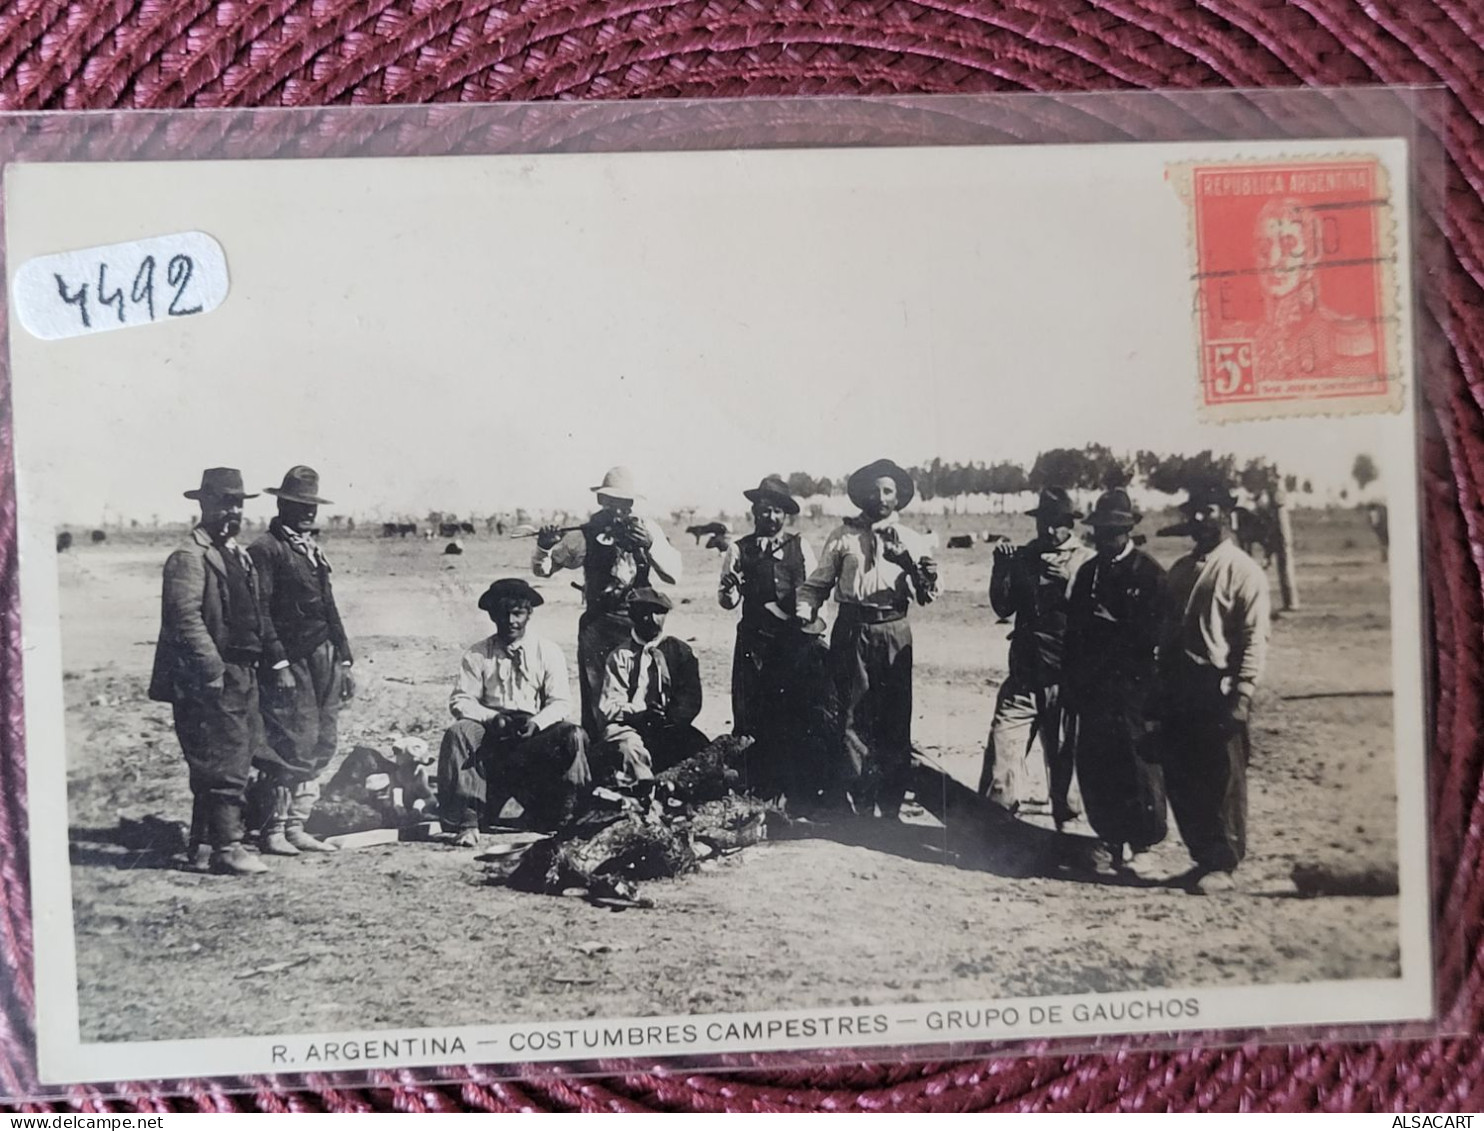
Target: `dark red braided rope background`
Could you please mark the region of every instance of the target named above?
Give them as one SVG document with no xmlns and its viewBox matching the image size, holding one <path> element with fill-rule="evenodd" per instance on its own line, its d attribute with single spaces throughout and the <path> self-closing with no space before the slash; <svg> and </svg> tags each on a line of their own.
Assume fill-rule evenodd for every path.
<svg viewBox="0 0 1484 1131">
<path fill-rule="evenodd" d="M 1422 360 L 1432 413 L 1424 461 L 1438 751 L 1431 789 L 1438 830 L 1436 847 L 1439 965 L 1457 1031 L 1478 1029 L 1484 1001 L 1479 922 L 1484 900 L 1480 792 L 1481 564 L 1484 560 L 1484 383 L 1484 125 L 1484 4 L 1476 0 L 1304 0 L 1300 3 L 1161 0 L 1006 0 L 999 2 L 888 0 L 626 0 L 502 0 L 14 0 L 0 4 L 0 110 L 358 105 L 527 100 L 1005 92 L 1438 83 L 1452 109 L 1442 136 L 1444 215 L 1429 217 L 1448 232 L 1423 315 L 1447 331 Z M 422 1084 L 414 1073 L 379 1073 L 372 1088 L 305 1076 L 292 1091 L 262 1081 L 187 1082 L 173 1099 L 136 1085 L 115 1100 L 94 1089 L 69 1089 L 66 1104 L 129 1110 L 586 1109 L 778 1110 L 1151 1109 L 1478 1109 L 1484 1101 L 1484 1041 L 1464 1038 L 1430 1040 L 987 1059 L 966 1062 L 573 1078 L 547 1072 L 520 1083 L 492 1083 L 473 1069 L 461 1083 Z M 15 516 L 8 402 L 0 426 L 0 578 L 7 599 L 0 694 L 4 747 L 0 780 L 0 1047 L 0 1093 L 23 1090 L 32 1037 L 19 685 L 20 626 L 15 600 Z M 427 151 L 440 145 L 438 118 L 419 131 L 391 129 L 379 152 Z M 218 123 L 159 124 L 162 145 L 229 130 Z"/>
</svg>

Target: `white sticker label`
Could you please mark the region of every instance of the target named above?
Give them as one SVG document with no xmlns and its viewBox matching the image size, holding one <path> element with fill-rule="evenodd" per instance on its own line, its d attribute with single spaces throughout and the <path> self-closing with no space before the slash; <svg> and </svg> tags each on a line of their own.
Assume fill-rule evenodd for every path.
<svg viewBox="0 0 1484 1131">
<path fill-rule="evenodd" d="M 214 238 L 202 232 L 195 231 L 38 257 L 25 262 L 16 273 L 11 297 L 22 325 L 37 338 L 53 340 L 180 319 L 210 312 L 225 300 L 229 284 L 224 251 Z"/>
</svg>

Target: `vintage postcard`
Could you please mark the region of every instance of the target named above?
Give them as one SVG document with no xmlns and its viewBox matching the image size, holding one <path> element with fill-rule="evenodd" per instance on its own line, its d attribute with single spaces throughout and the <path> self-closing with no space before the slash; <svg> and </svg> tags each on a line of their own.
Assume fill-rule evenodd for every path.
<svg viewBox="0 0 1484 1131">
<path fill-rule="evenodd" d="M 21 558 L 40 1072 L 50 1082 L 871 1048 L 1430 1018 L 1433 1012 L 1407 146 L 1387 140 L 686 152 L 388 159 L 11 164 L 3 184 Z"/>
</svg>

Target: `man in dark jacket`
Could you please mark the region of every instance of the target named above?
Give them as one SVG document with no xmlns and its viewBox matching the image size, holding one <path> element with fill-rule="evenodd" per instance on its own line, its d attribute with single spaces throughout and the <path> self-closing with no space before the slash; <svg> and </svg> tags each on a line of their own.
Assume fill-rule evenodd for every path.
<svg viewBox="0 0 1484 1131">
<path fill-rule="evenodd" d="M 172 704 L 176 732 L 189 768 L 194 801 L 189 865 L 225 874 L 246 875 L 268 871 L 264 863 L 243 847 L 245 792 L 253 764 L 266 753 L 259 703 L 259 670 L 268 667 L 278 648 L 274 627 L 259 597 L 259 572 L 235 539 L 241 524 L 245 495 L 240 470 L 214 467 L 203 472 L 201 488 L 183 493 L 200 504 L 201 518 L 185 547 L 171 554 L 164 568 L 161 625 L 148 697 Z"/>
<path fill-rule="evenodd" d="M 1062 741 L 1062 713 L 1059 690 L 1068 601 L 1073 578 L 1092 553 L 1072 536 L 1076 520 L 1081 518 L 1065 488 L 1042 489 L 1037 507 L 1028 513 L 1036 519 L 1037 537 L 1019 548 L 1008 542 L 996 544 L 989 593 L 992 608 L 1001 618 L 1014 618 L 1007 677 L 999 688 L 978 791 L 1013 812 L 1048 799 L 1058 828 L 1073 817 L 1069 796 L 1073 775 L 1070 749 Z M 1030 750 L 1038 737 L 1044 756 L 1044 770 L 1030 761 Z"/>
<path fill-rule="evenodd" d="M 1078 569 L 1070 599 L 1062 674 L 1062 703 L 1070 718 L 1076 772 L 1089 824 L 1108 847 L 1113 867 L 1139 873 L 1143 852 L 1163 840 L 1167 832 L 1166 799 L 1149 718 L 1156 686 L 1156 654 L 1165 608 L 1166 574 L 1156 561 L 1133 544 L 1130 531 L 1141 519 L 1124 489 L 1111 489 L 1099 497 L 1087 522 L 1092 526 L 1097 555 Z"/>
<path fill-rule="evenodd" d="M 631 637 L 613 650 L 607 659 L 597 711 L 603 726 L 608 772 L 620 772 L 634 779 L 648 779 L 706 748 L 708 737 L 692 725 L 702 706 L 702 688 L 697 659 L 688 644 L 664 632 L 665 620 L 673 605 L 667 596 L 647 587 L 634 589 L 628 603 Z"/>
<path fill-rule="evenodd" d="M 336 850 L 308 833 L 303 828 L 319 795 L 319 778 L 336 751 L 339 713 L 343 702 L 355 694 L 351 670 L 353 660 L 331 587 L 329 563 L 315 538 L 318 506 L 331 502 L 319 496 L 319 475 L 314 469 L 300 465 L 289 469 L 280 487 L 265 489 L 278 498 L 278 514 L 265 532 L 248 547 L 257 570 L 263 603 L 274 625 L 276 642 L 266 659 L 281 676 L 263 692 L 261 701 L 268 743 L 276 757 L 265 769 L 273 791 L 273 813 L 261 836 L 264 853 L 287 856 Z"/>
</svg>

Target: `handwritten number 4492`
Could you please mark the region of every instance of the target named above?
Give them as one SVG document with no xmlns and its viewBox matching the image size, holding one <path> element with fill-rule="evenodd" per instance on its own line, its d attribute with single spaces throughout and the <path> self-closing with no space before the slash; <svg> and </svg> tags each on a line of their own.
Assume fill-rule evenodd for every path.
<svg viewBox="0 0 1484 1131">
<path fill-rule="evenodd" d="M 120 325 L 128 322 L 128 311 L 143 308 L 148 321 L 153 322 L 157 316 L 156 274 L 157 269 L 155 256 L 145 256 L 126 291 L 123 286 L 109 287 L 107 262 L 99 264 L 95 290 L 91 296 L 99 315 L 105 310 L 113 310 Z M 200 313 L 203 305 L 186 306 L 186 293 L 194 268 L 193 258 L 184 254 L 175 254 L 166 263 L 164 282 L 167 288 L 174 288 L 164 312 L 169 317 L 182 317 Z M 66 304 L 77 305 L 83 328 L 91 328 L 93 315 L 90 311 L 90 281 L 82 283 L 74 292 L 61 274 L 55 274 L 58 295 Z"/>
</svg>

